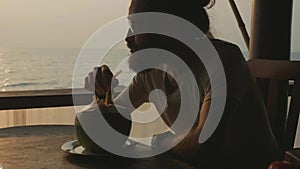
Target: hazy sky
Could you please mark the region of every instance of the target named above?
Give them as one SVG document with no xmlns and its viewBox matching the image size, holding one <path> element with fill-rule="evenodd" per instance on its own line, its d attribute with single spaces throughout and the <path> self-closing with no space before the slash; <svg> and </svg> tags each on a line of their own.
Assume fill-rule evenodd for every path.
<svg viewBox="0 0 300 169">
<path fill-rule="evenodd" d="M 80 48 L 91 35 L 98 29 L 110 21 L 118 18 L 127 14 L 127 10 L 130 0 L 90 0 L 86 1 L 82 0 L 0 0 L 0 46 L 5 46 L 39 48 Z M 242 49 L 246 48 L 233 15 L 231 9 L 227 0 L 217 0 L 215 7 L 209 11 L 212 23 L 212 31 L 218 38 L 225 39 L 238 44 Z M 252 0 L 236 0 L 248 28 L 250 27 L 251 5 Z M 294 28 L 293 49 L 300 51 L 300 10 L 294 14 L 294 22 Z M 300 1 L 294 1 L 297 8 L 300 9 Z"/>
</svg>

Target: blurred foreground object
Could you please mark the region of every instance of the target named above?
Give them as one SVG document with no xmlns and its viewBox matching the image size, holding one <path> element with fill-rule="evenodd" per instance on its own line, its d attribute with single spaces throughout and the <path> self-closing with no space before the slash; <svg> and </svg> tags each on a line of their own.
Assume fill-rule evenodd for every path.
<svg viewBox="0 0 300 169">
<path fill-rule="evenodd" d="M 286 161 L 278 161 L 271 163 L 268 169 L 300 169 L 290 163 Z"/>
</svg>

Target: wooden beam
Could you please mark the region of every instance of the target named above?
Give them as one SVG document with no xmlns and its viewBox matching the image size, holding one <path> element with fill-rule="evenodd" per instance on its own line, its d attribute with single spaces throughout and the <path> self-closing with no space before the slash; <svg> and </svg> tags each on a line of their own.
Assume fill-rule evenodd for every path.
<svg viewBox="0 0 300 169">
<path fill-rule="evenodd" d="M 248 34 L 247 30 L 245 26 L 245 24 L 242 18 L 242 16 L 241 16 L 237 6 L 234 0 L 229 0 L 230 5 L 233 11 L 234 15 L 236 19 L 241 32 L 244 39 L 246 45 L 249 51 L 250 38 Z"/>
<path fill-rule="evenodd" d="M 248 60 L 248 65 L 251 71 L 251 73 L 254 77 L 261 78 L 268 78 L 273 77 L 273 79 L 282 80 L 292 80 L 300 77 L 300 61 L 280 61 L 276 60 L 258 59 Z M 282 71 L 282 70 L 286 70 L 287 71 Z M 286 78 L 289 77 L 289 79 Z M 263 70 L 265 71 L 260 71 Z"/>
</svg>

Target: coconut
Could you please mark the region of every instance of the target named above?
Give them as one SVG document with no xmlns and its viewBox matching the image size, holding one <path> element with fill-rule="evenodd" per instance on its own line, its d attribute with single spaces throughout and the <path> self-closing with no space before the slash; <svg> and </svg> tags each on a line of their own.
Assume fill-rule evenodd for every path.
<svg viewBox="0 0 300 169">
<path fill-rule="evenodd" d="M 115 130 L 121 134 L 122 134 L 128 137 L 122 137 L 122 139 L 117 141 L 120 145 L 124 144 L 128 138 L 130 133 L 132 123 L 130 114 L 125 109 L 121 107 L 116 108 L 116 106 L 112 105 L 107 106 L 101 105 L 100 110 L 104 118 L 109 125 Z M 88 135 L 83 128 L 80 122 L 89 122 L 87 121 L 92 120 L 96 117 L 94 116 L 99 116 L 99 111 L 94 109 L 95 110 L 89 110 L 81 112 L 76 116 L 75 121 L 75 129 L 77 137 L 78 140 L 81 146 L 85 148 L 86 151 L 94 153 L 109 153 L 103 149 L 94 142 Z M 102 138 L 107 141 L 110 138 L 107 138 L 107 133 L 99 128 L 99 134 L 100 138 Z M 122 111 L 122 114 L 119 113 L 119 111 Z"/>
</svg>

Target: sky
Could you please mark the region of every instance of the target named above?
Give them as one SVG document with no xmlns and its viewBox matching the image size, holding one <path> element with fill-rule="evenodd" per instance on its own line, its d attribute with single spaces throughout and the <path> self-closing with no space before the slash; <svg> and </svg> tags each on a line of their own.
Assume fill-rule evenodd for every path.
<svg viewBox="0 0 300 169">
<path fill-rule="evenodd" d="M 122 16 L 126 16 L 130 0 L 90 0 L 88 1 L 78 0 L 0 0 L 0 46 L 34 48 L 81 48 L 89 37 L 97 30 L 109 22 Z M 214 35 L 218 38 L 230 41 L 239 45 L 242 50 L 247 50 L 233 15 L 231 8 L 227 0 L 217 0 L 215 6 L 209 12 L 211 23 L 211 28 Z M 251 20 L 251 6 L 252 0 L 235 0 L 238 6 L 249 32 Z M 300 10 L 294 11 L 293 40 L 293 51 L 300 51 Z M 300 9 L 300 1 L 294 1 L 296 8 Z"/>
</svg>

